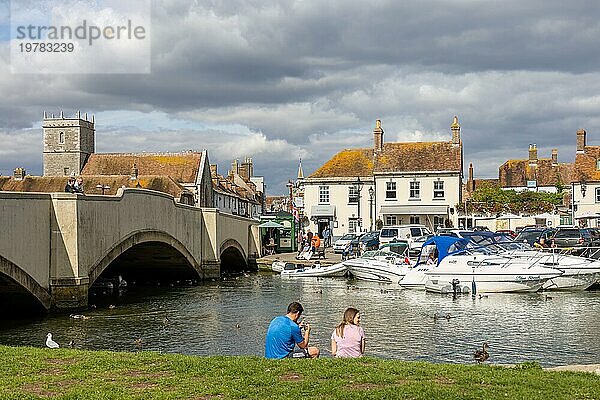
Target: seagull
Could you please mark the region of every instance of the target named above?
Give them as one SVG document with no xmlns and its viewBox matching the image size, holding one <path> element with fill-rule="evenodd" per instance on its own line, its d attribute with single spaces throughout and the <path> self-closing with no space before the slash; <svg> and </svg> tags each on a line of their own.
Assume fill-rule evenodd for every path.
<svg viewBox="0 0 600 400">
<path fill-rule="evenodd" d="M 59 344 L 52 340 L 52 334 L 50 333 L 47 334 L 46 342 L 46 346 L 49 348 L 58 348 L 60 347 Z"/>
</svg>

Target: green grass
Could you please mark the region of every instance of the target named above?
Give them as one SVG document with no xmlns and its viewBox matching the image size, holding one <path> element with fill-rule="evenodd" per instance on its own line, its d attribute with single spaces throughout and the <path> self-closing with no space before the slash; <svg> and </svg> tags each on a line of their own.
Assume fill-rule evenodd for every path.
<svg viewBox="0 0 600 400">
<path fill-rule="evenodd" d="M 436 364 L 374 359 L 267 360 L 259 357 L 201 357 L 144 352 L 134 353 L 61 349 L 17 348 L 0 346 L 0 399 L 240 399 L 344 399 L 515 399 L 600 399 L 600 377 L 589 373 L 555 372 L 543 371 L 537 364 L 529 363 L 513 368 L 496 367 L 492 366 Z"/>
</svg>

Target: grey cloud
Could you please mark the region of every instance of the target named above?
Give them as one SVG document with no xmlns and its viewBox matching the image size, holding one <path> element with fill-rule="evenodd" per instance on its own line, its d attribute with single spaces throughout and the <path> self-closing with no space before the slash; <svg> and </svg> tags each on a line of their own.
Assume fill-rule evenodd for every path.
<svg viewBox="0 0 600 400">
<path fill-rule="evenodd" d="M 258 173 L 265 173 L 272 191 L 286 191 L 280 184 L 296 174 L 297 158 L 302 156 L 306 175 L 343 147 L 370 146 L 374 119 L 382 118 L 387 140 L 438 140 L 450 137 L 449 124 L 456 113 L 461 120 L 466 160 L 474 160 L 478 176 L 497 176 L 497 167 L 508 158 L 525 158 L 528 143 L 537 142 L 540 153 L 556 146 L 566 162 L 574 150 L 574 130 L 586 127 L 591 144 L 600 133 L 597 37 L 600 33 L 599 5 L 595 2 L 531 1 L 482 2 L 442 0 L 353 2 L 338 0 L 323 2 L 203 1 L 189 2 L 169 0 L 154 3 L 152 34 L 152 75 L 82 75 L 62 76 L 9 74 L 6 58 L 0 61 L 0 130 L 1 148 L 11 148 L 23 157 L 2 155 L 0 168 L 11 171 L 21 159 L 39 165 L 38 144 L 13 146 L 15 141 L 26 137 L 26 129 L 39 124 L 43 109 L 103 111 L 119 110 L 163 111 L 178 117 L 213 124 L 239 124 L 248 128 L 248 136 L 226 131 L 144 131 L 138 128 L 113 129 L 107 120 L 105 130 L 97 132 L 99 151 L 154 151 L 209 147 L 211 158 L 226 166 L 231 158 L 252 150 Z M 0 43 L 0 54 L 7 54 L 7 44 Z"/>
</svg>

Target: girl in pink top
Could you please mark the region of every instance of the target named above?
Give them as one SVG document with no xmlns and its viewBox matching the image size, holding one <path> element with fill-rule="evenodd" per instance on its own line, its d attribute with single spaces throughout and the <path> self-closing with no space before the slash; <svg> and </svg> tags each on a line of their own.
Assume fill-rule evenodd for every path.
<svg viewBox="0 0 600 400">
<path fill-rule="evenodd" d="M 365 336 L 363 328 L 360 325 L 360 315 L 359 310 L 351 307 L 345 310 L 343 320 L 336 328 L 333 332 L 331 338 L 332 355 L 335 357 L 360 357 L 364 354 L 365 346 Z"/>
</svg>

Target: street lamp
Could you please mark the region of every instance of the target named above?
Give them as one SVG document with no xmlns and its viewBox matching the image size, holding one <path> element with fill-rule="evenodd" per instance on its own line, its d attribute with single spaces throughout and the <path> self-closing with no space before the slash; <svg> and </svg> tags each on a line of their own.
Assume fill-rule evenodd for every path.
<svg viewBox="0 0 600 400">
<path fill-rule="evenodd" d="M 360 180 L 360 177 L 357 177 L 357 179 L 354 183 L 354 185 L 358 194 L 357 211 L 359 232 L 363 231 L 362 230 L 362 227 L 360 209 L 360 200 L 361 196 L 360 193 L 364 184 L 365 183 Z"/>
<path fill-rule="evenodd" d="M 373 210 L 374 196 L 375 192 L 373 187 L 371 186 L 368 191 L 369 193 L 370 214 L 370 231 L 373 231 Z"/>
<path fill-rule="evenodd" d="M 101 190 L 101 194 L 104 195 L 106 190 L 108 190 L 111 188 L 108 186 L 99 184 L 95 186 L 97 187 L 96 188 L 100 190 Z"/>
<path fill-rule="evenodd" d="M 289 189 L 289 194 L 290 198 L 289 205 L 289 210 L 292 215 L 293 213 L 293 184 L 291 180 L 290 179 L 286 185 Z"/>
</svg>

